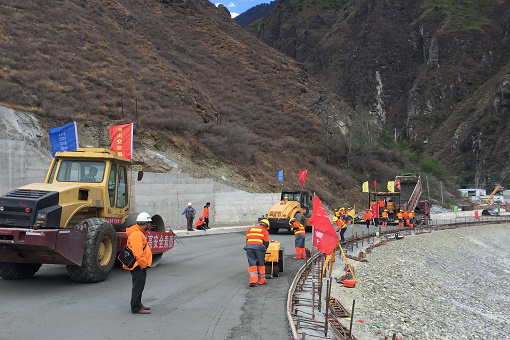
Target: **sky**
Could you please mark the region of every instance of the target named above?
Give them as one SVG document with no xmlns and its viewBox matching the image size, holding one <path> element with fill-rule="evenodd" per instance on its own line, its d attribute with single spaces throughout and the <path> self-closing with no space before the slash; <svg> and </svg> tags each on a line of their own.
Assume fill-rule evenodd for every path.
<svg viewBox="0 0 510 340">
<path fill-rule="evenodd" d="M 230 12 L 232 17 L 233 18 L 253 7 L 262 3 L 270 3 L 272 0 L 226 0 L 222 1 L 214 0 L 209 0 L 217 6 L 220 4 L 224 5 Z"/>
</svg>

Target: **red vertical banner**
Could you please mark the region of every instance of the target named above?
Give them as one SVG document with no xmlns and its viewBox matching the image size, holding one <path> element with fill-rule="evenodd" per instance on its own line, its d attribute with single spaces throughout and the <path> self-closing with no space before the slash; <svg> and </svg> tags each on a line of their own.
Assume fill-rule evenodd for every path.
<svg viewBox="0 0 510 340">
<path fill-rule="evenodd" d="M 377 188 L 377 182 L 375 181 L 373 181 L 373 186 L 375 191 Z"/>
<path fill-rule="evenodd" d="M 479 214 L 477 209 L 474 213 L 475 219 L 478 220 L 479 218 Z"/>
<path fill-rule="evenodd" d="M 396 182 L 396 187 L 397 185 L 398 190 L 401 190 L 401 185 L 400 180 L 399 178 Z"/>
<path fill-rule="evenodd" d="M 307 170 L 303 170 L 299 172 L 300 185 L 301 184 L 303 185 L 305 182 L 307 174 Z"/>
<path fill-rule="evenodd" d="M 120 125 L 114 126 L 110 126 L 110 133 L 111 143 L 110 150 L 116 153 L 118 156 L 132 160 L 133 144 L 133 134 L 134 128 L 133 123 L 130 124 Z"/>
<path fill-rule="evenodd" d="M 312 216 L 310 221 L 313 226 L 313 246 L 317 245 L 318 251 L 328 255 L 333 252 L 338 242 L 338 236 L 320 200 L 317 195 L 314 195 L 313 206 L 313 211 Z"/>
</svg>

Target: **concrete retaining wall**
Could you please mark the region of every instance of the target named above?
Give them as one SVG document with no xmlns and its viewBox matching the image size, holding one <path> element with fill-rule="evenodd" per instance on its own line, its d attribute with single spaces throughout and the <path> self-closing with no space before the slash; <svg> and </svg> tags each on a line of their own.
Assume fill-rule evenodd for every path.
<svg viewBox="0 0 510 340">
<path fill-rule="evenodd" d="M 172 227 L 185 225 L 185 220 L 181 213 L 186 206 L 188 202 L 192 202 L 197 212 L 197 217 L 201 215 L 206 202 L 211 202 L 211 223 L 227 224 L 234 223 L 253 223 L 275 203 L 279 200 L 279 194 L 258 194 L 250 193 L 225 185 L 208 178 L 202 179 L 192 178 L 185 173 L 171 172 L 173 173 L 145 173 L 142 182 L 136 182 L 136 174 L 133 174 L 132 189 L 133 198 L 132 211 L 137 212 L 146 211 L 152 214 L 158 213 L 163 217 L 167 226 Z M 0 138 L 6 138 L 0 140 L 0 195 L 23 185 L 44 181 L 51 156 L 48 145 L 47 131 L 41 129 L 34 115 L 14 110 L 0 106 Z"/>
</svg>

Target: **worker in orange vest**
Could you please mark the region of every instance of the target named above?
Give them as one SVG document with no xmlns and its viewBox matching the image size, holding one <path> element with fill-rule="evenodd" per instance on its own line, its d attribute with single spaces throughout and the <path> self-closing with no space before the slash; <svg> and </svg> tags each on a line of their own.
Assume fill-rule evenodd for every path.
<svg viewBox="0 0 510 340">
<path fill-rule="evenodd" d="M 295 247 L 296 255 L 293 259 L 306 259 L 305 238 L 305 229 L 303 225 L 298 221 L 294 218 L 291 218 L 289 222 L 291 226 L 295 236 Z"/>
<path fill-rule="evenodd" d="M 412 210 L 408 213 L 409 223 L 410 227 L 414 227 L 415 221 L 415 214 L 414 210 Z"/>
<path fill-rule="evenodd" d="M 205 230 L 208 229 L 204 226 L 206 226 L 204 219 L 204 216 L 200 216 L 196 223 L 195 228 L 195 229 L 200 230 Z"/>
<path fill-rule="evenodd" d="M 372 224 L 373 215 L 369 208 L 366 208 L 366 210 L 363 216 L 363 220 L 367 221 L 366 222 L 367 228 L 369 228 L 370 224 Z"/>
<path fill-rule="evenodd" d="M 204 219 L 204 229 L 210 229 L 209 224 L 209 212 L 210 202 L 207 202 L 205 206 L 204 207 L 203 215 Z"/>
<path fill-rule="evenodd" d="M 383 209 L 385 210 L 383 211 L 381 217 L 382 215 L 382 224 L 383 226 L 387 226 L 388 224 L 389 216 L 388 211 L 387 209 Z"/>
<path fill-rule="evenodd" d="M 409 220 L 408 213 L 409 215 L 409 210 L 407 210 L 403 212 L 403 217 L 405 224 L 406 227 L 409 226 Z"/>
<path fill-rule="evenodd" d="M 347 208 L 346 213 L 346 218 L 345 218 L 347 225 L 353 224 L 352 223 L 352 219 L 353 219 L 351 215 L 350 214 L 351 210 L 352 210 L 351 208 Z"/>
<path fill-rule="evenodd" d="M 398 224 L 399 227 L 403 227 L 404 225 L 404 215 L 402 211 L 402 210 L 401 208 L 397 214 Z"/>
<path fill-rule="evenodd" d="M 265 268 L 265 254 L 266 250 L 269 245 L 269 240 L 268 231 L 270 224 L 266 218 L 259 221 L 259 225 L 248 228 L 246 235 L 246 244 L 244 248 L 246 252 L 249 266 L 248 271 L 250 276 L 249 285 L 251 288 L 258 282 L 259 286 L 266 283 Z"/>
<path fill-rule="evenodd" d="M 345 244 L 346 243 L 345 240 L 344 235 L 347 229 L 347 226 L 343 218 L 340 218 L 334 217 L 333 220 L 336 224 L 338 228 L 340 234 L 341 240 L 341 244 Z"/>
</svg>

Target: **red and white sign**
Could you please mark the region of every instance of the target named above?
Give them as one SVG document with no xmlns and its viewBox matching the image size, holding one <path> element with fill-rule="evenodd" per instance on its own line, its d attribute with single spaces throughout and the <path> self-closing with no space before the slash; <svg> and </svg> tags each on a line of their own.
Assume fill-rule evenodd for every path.
<svg viewBox="0 0 510 340">
<path fill-rule="evenodd" d="M 110 126 L 110 133 L 111 143 L 110 150 L 114 152 L 119 156 L 130 160 L 132 159 L 133 145 L 133 137 L 134 127 L 133 123 L 129 124 L 113 126 Z"/>
<path fill-rule="evenodd" d="M 113 225 L 118 225 L 122 224 L 122 218 L 110 217 L 105 217 L 104 219 Z"/>
<path fill-rule="evenodd" d="M 153 252 L 163 252 L 173 248 L 174 244 L 174 236 L 172 233 L 164 232 L 148 232 L 147 239 L 148 237 L 148 244 Z"/>
</svg>

